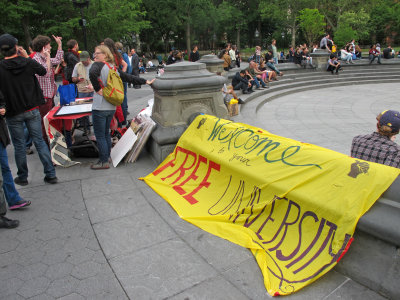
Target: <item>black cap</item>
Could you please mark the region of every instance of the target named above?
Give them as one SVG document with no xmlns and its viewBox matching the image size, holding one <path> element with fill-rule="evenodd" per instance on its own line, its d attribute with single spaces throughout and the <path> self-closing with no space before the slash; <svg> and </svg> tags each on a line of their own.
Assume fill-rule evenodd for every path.
<svg viewBox="0 0 400 300">
<path fill-rule="evenodd" d="M 6 33 L 0 36 L 0 49 L 4 50 L 8 50 L 12 48 L 17 44 L 18 40 L 14 37 L 11 35 Z"/>
</svg>

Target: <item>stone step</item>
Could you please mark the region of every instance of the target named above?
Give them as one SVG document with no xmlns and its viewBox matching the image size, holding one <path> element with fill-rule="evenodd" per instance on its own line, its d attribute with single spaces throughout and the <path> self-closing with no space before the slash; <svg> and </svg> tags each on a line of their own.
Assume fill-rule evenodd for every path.
<svg viewBox="0 0 400 300">
<path fill-rule="evenodd" d="M 242 95 L 241 93 L 237 95 L 246 103 L 265 94 L 266 98 L 270 99 L 272 97 L 276 98 L 285 95 L 298 92 L 303 91 L 310 89 L 316 89 L 329 87 L 333 87 L 339 84 L 342 85 L 370 84 L 371 83 L 382 83 L 395 82 L 400 81 L 400 74 L 389 74 L 391 75 L 380 76 L 378 79 L 376 76 L 352 77 L 347 77 L 335 76 L 335 75 L 317 80 L 291 81 L 275 85 L 271 85 L 269 89 L 259 90 L 255 90 L 255 92 L 251 94 Z M 275 92 L 280 92 L 279 95 L 275 96 Z"/>
<path fill-rule="evenodd" d="M 377 76 L 388 74 L 400 74 L 400 65 L 399 68 L 381 69 L 345 69 L 341 71 L 339 76 L 343 77 L 344 76 L 371 76 L 372 73 Z M 278 77 L 279 81 L 273 81 L 274 84 L 289 79 L 293 80 L 294 79 L 311 79 L 320 78 L 324 76 L 326 77 L 330 77 L 333 75 L 329 72 L 309 72 L 303 73 L 286 74 L 282 77 Z"/>
</svg>

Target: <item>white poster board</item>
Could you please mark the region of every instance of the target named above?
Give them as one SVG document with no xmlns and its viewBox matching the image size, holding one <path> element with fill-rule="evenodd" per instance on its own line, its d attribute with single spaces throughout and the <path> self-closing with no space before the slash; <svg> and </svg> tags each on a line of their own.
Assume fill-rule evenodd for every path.
<svg viewBox="0 0 400 300">
<path fill-rule="evenodd" d="M 130 127 L 128 130 L 124 133 L 122 137 L 118 142 L 111 150 L 111 155 L 112 163 L 115 168 L 124 157 L 132 148 L 137 139 L 137 136 Z"/>
<path fill-rule="evenodd" d="M 70 115 L 86 113 L 91 113 L 92 111 L 92 103 L 88 103 L 90 104 L 84 104 L 65 106 L 63 106 L 53 115 L 58 116 Z"/>
</svg>

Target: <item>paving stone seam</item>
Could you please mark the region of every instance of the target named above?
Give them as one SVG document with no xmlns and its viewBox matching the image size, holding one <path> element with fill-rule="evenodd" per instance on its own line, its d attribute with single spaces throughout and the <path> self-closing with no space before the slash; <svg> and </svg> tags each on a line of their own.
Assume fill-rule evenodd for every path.
<svg viewBox="0 0 400 300">
<path fill-rule="evenodd" d="M 149 249 L 155 246 L 156 245 L 161 245 L 170 241 L 176 240 L 177 237 L 172 237 L 170 238 L 161 242 L 151 244 L 147 246 L 135 249 L 131 251 L 127 251 L 115 256 L 109 257 L 109 259 L 105 258 L 108 260 L 116 260 L 122 257 L 128 256 L 137 253 L 135 252 L 143 251 L 147 249 Z"/>
<path fill-rule="evenodd" d="M 333 290 L 327 295 L 320 300 L 322 300 L 326 299 L 330 296 L 334 294 L 337 290 L 341 289 L 347 282 L 351 281 L 351 279 L 346 276 L 345 275 L 346 278 L 347 279 L 343 282 L 337 287 Z M 342 274 L 339 272 L 338 272 L 338 273 Z"/>
<path fill-rule="evenodd" d="M 158 211 L 147 198 L 142 191 L 141 189 L 140 192 L 145 199 L 148 203 L 158 215 L 171 229 L 183 243 L 184 243 L 195 253 L 199 256 L 201 260 L 202 260 L 213 269 L 215 270 L 217 275 L 216 277 L 220 276 L 226 280 L 228 282 L 234 286 L 243 294 L 247 297 L 248 297 L 248 295 L 234 284 L 233 282 L 229 280 L 230 279 L 226 277 L 222 274 L 227 271 L 225 269 L 224 272 L 222 272 L 219 270 L 213 265 L 208 262 L 205 257 L 202 256 L 199 252 L 183 239 L 180 235 L 175 229 L 175 228 L 170 225 L 167 221 Z M 189 288 L 192 288 L 197 285 L 194 285 Z M 186 221 L 181 218 L 183 221 L 188 222 Z"/>
<path fill-rule="evenodd" d="M 221 276 L 220 275 L 216 275 L 216 276 L 208 278 L 189 287 L 173 295 L 169 296 L 165 298 L 163 298 L 163 300 L 167 300 L 175 297 L 191 289 L 204 283 L 208 281 L 210 281 L 214 279 L 216 279 Z M 249 300 L 252 300 L 247 295 L 240 290 L 240 288 L 236 287 L 242 294 L 244 296 Z M 232 284 L 233 283 L 227 280 L 228 282 Z M 186 298 L 184 299 L 188 299 L 190 298 Z M 225 277 L 222 278 L 226 279 Z"/>
<path fill-rule="evenodd" d="M 104 257 L 104 258 L 112 272 L 117 281 L 125 295 L 127 299 L 130 299 L 127 292 L 122 284 L 122 283 L 115 272 L 115 271 L 110 263 L 109 259 L 107 258 L 105 254 L 102 246 L 98 238 L 96 231 L 94 230 L 92 221 L 86 203 L 83 193 L 82 186 L 82 179 L 79 180 L 80 184 L 80 191 L 87 214 L 90 225 L 94 234 L 94 236 Z"/>
</svg>

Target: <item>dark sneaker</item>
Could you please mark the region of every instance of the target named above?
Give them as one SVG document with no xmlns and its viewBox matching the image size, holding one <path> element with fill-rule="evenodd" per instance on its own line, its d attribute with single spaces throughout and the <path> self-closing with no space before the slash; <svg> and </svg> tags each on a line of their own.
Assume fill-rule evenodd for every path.
<svg viewBox="0 0 400 300">
<path fill-rule="evenodd" d="M 44 182 L 51 184 L 56 184 L 58 182 L 58 178 L 56 177 L 51 177 L 45 176 L 44 178 Z"/>
<path fill-rule="evenodd" d="M 7 218 L 3 216 L 1 217 L 0 218 L 0 228 L 5 228 L 10 229 L 15 228 L 19 226 L 19 221 L 17 220 L 12 220 Z"/>
<path fill-rule="evenodd" d="M 240 97 L 238 100 L 239 105 L 240 104 L 244 104 L 245 103 Z"/>
<path fill-rule="evenodd" d="M 13 205 L 9 207 L 9 210 L 15 210 L 25 207 L 29 206 L 31 203 L 31 201 L 27 200 L 21 200 L 17 202 Z"/>
<path fill-rule="evenodd" d="M 99 161 L 97 163 L 93 164 L 92 164 L 90 168 L 94 170 L 107 169 L 111 168 L 110 167 L 108 162 L 105 162 L 103 163 Z"/>
<path fill-rule="evenodd" d="M 15 177 L 17 178 L 14 178 L 14 183 L 19 185 L 24 186 L 28 185 L 28 181 L 27 179 L 23 179 L 19 177 Z"/>
<path fill-rule="evenodd" d="M 26 148 L 26 154 L 29 155 L 33 154 L 34 152 L 32 149 L 28 148 Z"/>
</svg>

